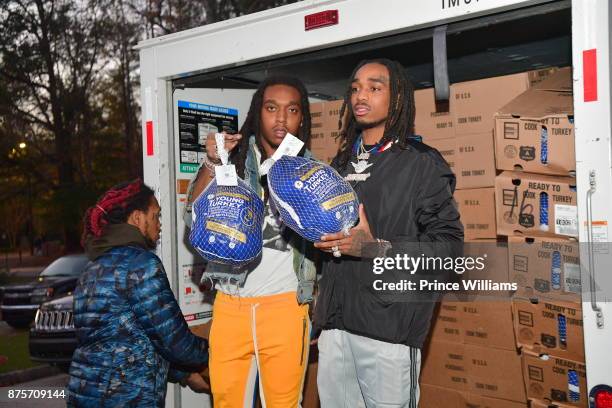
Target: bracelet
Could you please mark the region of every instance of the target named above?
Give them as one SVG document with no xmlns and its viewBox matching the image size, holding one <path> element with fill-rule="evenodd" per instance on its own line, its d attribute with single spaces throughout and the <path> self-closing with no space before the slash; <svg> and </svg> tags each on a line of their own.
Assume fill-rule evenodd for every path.
<svg viewBox="0 0 612 408">
<path fill-rule="evenodd" d="M 214 173 L 214 168 L 220 165 L 220 163 L 215 163 L 210 160 L 207 155 L 206 155 L 204 159 L 204 164 L 210 171 Z"/>
</svg>

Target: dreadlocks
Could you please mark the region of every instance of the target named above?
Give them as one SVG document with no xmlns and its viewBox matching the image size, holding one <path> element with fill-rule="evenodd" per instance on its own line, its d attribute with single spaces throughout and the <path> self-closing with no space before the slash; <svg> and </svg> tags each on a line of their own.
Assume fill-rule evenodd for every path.
<svg viewBox="0 0 612 408">
<path fill-rule="evenodd" d="M 354 117 L 351 102 L 351 94 L 352 82 L 358 70 L 365 65 L 373 63 L 380 64 L 386 67 L 389 73 L 390 99 L 389 108 L 383 136 L 380 142 L 384 144 L 395 139 L 398 146 L 403 149 L 407 148 L 409 139 L 414 134 L 415 106 L 413 85 L 407 76 L 403 67 L 400 63 L 387 59 L 362 60 L 351 74 L 348 87 L 344 97 L 344 102 L 340 110 L 338 126 L 340 130 L 341 149 L 333 164 L 336 169 L 345 169 L 351 157 L 353 146 L 360 132 L 360 128 Z M 348 117 L 344 127 L 342 119 L 348 110 Z"/>
<path fill-rule="evenodd" d="M 288 76 L 271 76 L 262 81 L 253 96 L 247 117 L 239 133 L 243 136 L 237 147 L 233 149 L 230 157 L 240 177 L 244 177 L 245 166 L 246 158 L 249 146 L 249 139 L 251 135 L 255 135 L 257 145 L 262 155 L 262 160 L 266 160 L 265 153 L 261 140 L 262 136 L 260 127 L 261 123 L 261 112 L 263 104 L 263 97 L 266 89 L 271 86 L 276 85 L 284 85 L 289 86 L 295 89 L 300 93 L 301 99 L 302 121 L 297 137 L 306 144 L 310 138 L 311 126 L 311 120 L 307 90 L 303 84 L 299 79 Z"/>
<path fill-rule="evenodd" d="M 136 180 L 119 184 L 113 187 L 103 194 L 94 206 L 90 207 L 85 213 L 83 222 L 84 228 L 82 238 L 82 244 L 91 236 L 98 237 L 102 234 L 105 226 L 109 224 L 116 224 L 125 223 L 132 212 L 136 210 L 147 211 L 154 195 L 153 190 L 144 184 L 141 179 Z"/>
</svg>

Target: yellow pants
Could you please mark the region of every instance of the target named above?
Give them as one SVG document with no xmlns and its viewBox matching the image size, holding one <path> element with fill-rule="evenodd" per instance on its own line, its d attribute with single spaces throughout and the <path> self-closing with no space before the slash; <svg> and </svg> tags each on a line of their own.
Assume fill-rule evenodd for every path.
<svg viewBox="0 0 612 408">
<path fill-rule="evenodd" d="M 255 380 L 259 371 L 260 393 L 263 406 L 267 408 L 290 408 L 299 406 L 308 359 L 310 324 L 308 313 L 308 305 L 298 305 L 295 292 L 253 298 L 235 297 L 218 292 L 213 306 L 213 321 L 210 336 L 210 375 L 214 404 L 215 408 L 249 408 L 253 407 Z"/>
</svg>

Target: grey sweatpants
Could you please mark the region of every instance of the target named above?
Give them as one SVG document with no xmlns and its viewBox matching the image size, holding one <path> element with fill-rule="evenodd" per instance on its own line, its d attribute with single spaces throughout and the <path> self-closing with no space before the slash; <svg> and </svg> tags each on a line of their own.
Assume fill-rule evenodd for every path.
<svg viewBox="0 0 612 408">
<path fill-rule="evenodd" d="M 421 356 L 420 349 L 398 344 L 384 342 L 338 330 L 324 330 L 318 339 L 319 359 L 317 383 L 322 408 L 417 408 L 419 393 L 418 382 Z"/>
</svg>

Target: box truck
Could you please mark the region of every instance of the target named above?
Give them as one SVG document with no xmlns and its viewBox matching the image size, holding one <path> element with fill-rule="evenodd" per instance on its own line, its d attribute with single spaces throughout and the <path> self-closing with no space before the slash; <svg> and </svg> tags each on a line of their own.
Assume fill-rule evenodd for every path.
<svg viewBox="0 0 612 408">
<path fill-rule="evenodd" d="M 577 238 L 580 244 L 584 354 L 588 395 L 583 398 L 592 408 L 612 408 L 612 312 L 610 276 L 609 225 L 612 214 L 612 178 L 610 51 L 612 4 L 607 0 L 376 0 L 306 0 L 289 5 L 141 42 L 138 47 L 140 55 L 144 181 L 154 188 L 161 204 L 163 231 L 157 252 L 163 262 L 186 319 L 191 326 L 201 324 L 211 318 L 210 295 L 197 289 L 204 264 L 189 248 L 182 212 L 185 205 L 187 185 L 204 156 L 203 135 L 212 130 L 237 130 L 245 119 L 252 94 L 260 81 L 271 73 L 288 73 L 299 77 L 307 86 L 312 102 L 342 99 L 348 78 L 357 61 L 366 58 L 385 57 L 401 61 L 417 89 L 432 88 L 436 99 L 442 102 L 450 98 L 449 85 L 550 67 L 570 67 L 575 135 L 576 206 L 569 209 L 577 219 Z M 209 398 L 178 387 L 169 387 L 168 407 L 210 406 Z M 569 378 L 569 394 L 575 397 L 576 385 Z M 550 400 L 532 402 L 538 406 L 556 403 Z"/>
</svg>

